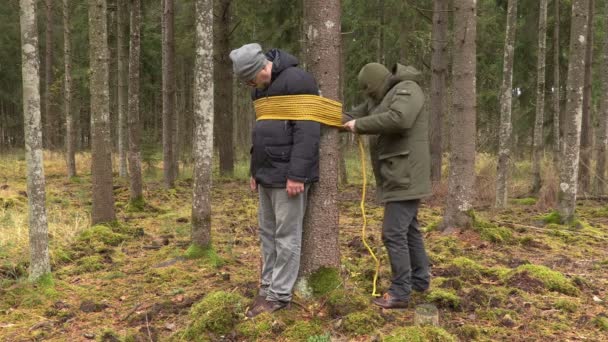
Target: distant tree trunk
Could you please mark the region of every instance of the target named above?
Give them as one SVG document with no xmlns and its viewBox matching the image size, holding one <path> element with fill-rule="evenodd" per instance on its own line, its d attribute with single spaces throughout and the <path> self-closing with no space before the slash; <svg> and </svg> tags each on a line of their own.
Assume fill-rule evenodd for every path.
<svg viewBox="0 0 608 342">
<path fill-rule="evenodd" d="M 128 177 L 127 164 L 128 138 L 127 133 L 128 85 L 128 66 L 129 50 L 128 37 L 129 33 L 128 16 L 128 7 L 127 0 L 118 0 L 117 17 L 117 70 L 118 92 L 117 96 L 118 118 L 117 122 L 118 126 L 118 142 L 119 164 L 119 177 Z"/>
<path fill-rule="evenodd" d="M 173 0 L 161 0 L 163 5 L 162 24 L 162 117 L 163 162 L 163 164 L 165 186 L 172 189 L 175 185 L 175 170 L 173 152 L 173 140 L 175 121 L 175 90 L 176 86 L 175 79 L 175 51 L 174 28 L 174 5 Z"/>
<path fill-rule="evenodd" d="M 541 184 L 541 165 L 543 157 L 544 133 L 543 135 L 544 117 L 545 91 L 546 43 L 547 1 L 548 0 L 540 0 L 539 22 L 538 39 L 537 66 L 536 113 L 534 132 L 533 161 L 533 180 L 532 193 L 536 194 L 540 190 Z"/>
<path fill-rule="evenodd" d="M 90 80 L 91 104 L 92 172 L 92 224 L 114 221 L 116 219 L 114 207 L 114 202 L 112 176 L 112 167 L 109 112 L 108 63 L 107 22 L 106 0 L 89 0 L 89 30 L 90 52 Z"/>
<path fill-rule="evenodd" d="M 51 109 L 50 95 L 50 91 L 53 81 L 53 72 L 52 68 L 53 58 L 53 13 L 52 8 L 53 0 L 45 0 L 45 16 L 46 20 L 45 27 L 45 66 L 44 70 L 45 74 L 44 80 L 43 111 L 43 136 L 44 146 L 47 148 L 54 148 L 53 144 L 55 139 L 54 134 L 54 120 Z"/>
<path fill-rule="evenodd" d="M 131 202 L 143 200 L 141 165 L 140 138 L 141 125 L 140 120 L 140 52 L 141 30 L 141 4 L 140 0 L 131 0 L 130 19 L 129 67 L 128 100 L 128 129 L 129 133 L 128 142 L 129 147 L 128 156 L 128 163 L 130 186 L 130 198 Z"/>
<path fill-rule="evenodd" d="M 107 20 L 108 49 L 109 55 L 108 69 L 109 85 L 109 116 L 111 144 L 112 150 L 117 150 L 117 131 L 118 125 L 113 124 L 118 121 L 117 119 L 117 76 L 117 67 L 116 30 L 117 28 L 116 23 L 117 7 L 116 0 L 106 0 L 108 13 Z"/>
<path fill-rule="evenodd" d="M 560 166 L 560 189 L 558 194 L 560 215 L 563 222 L 569 222 L 574 218 L 578 185 L 578 175 L 582 113 L 586 47 L 588 43 L 586 26 L 589 12 L 589 0 L 572 0 L 572 7 L 569 61 L 567 80 L 567 99 L 565 111 L 566 116 L 565 120 L 564 149 L 563 157 Z"/>
<path fill-rule="evenodd" d="M 560 96 L 561 92 L 560 75 L 560 48 L 559 39 L 560 16 L 559 12 L 560 4 L 560 0 L 554 0 L 554 25 L 553 46 L 554 52 L 553 56 L 554 62 L 553 99 L 553 125 L 554 147 L 553 145 L 554 154 L 553 158 L 554 162 L 554 167 L 559 168 L 559 162 L 561 150 L 560 125 Z"/>
<path fill-rule="evenodd" d="M 322 127 L 319 168 L 320 180 L 310 190 L 308 206 L 304 221 L 300 275 L 307 275 L 322 267 L 339 267 L 340 259 L 338 235 L 339 231 L 337 198 L 339 162 L 339 137 L 336 128 Z M 340 19 L 341 9 L 340 0 L 311 0 L 305 2 L 305 18 L 306 38 L 307 42 L 305 55 L 308 68 L 316 78 L 323 96 L 335 100 L 339 99 L 339 81 L 341 30 Z"/>
<path fill-rule="evenodd" d="M 602 89 L 601 102 L 599 114 L 599 131 L 597 145 L 596 183 L 595 189 L 597 194 L 604 194 L 606 190 L 606 182 L 608 182 L 608 178 L 606 178 L 606 156 L 608 148 L 608 35 L 605 35 L 603 47 L 601 74 Z M 604 18 L 605 22 L 604 27 L 608 29 L 608 0 L 605 4 Z"/>
<path fill-rule="evenodd" d="M 233 81 L 232 64 L 229 58 L 230 48 L 231 0 L 215 0 L 214 11 L 214 90 L 214 108 L 217 131 L 216 132 L 218 138 L 219 158 L 220 175 L 232 176 L 234 171 L 234 162 L 233 127 L 234 123 L 232 103 L 233 99 Z"/>
<path fill-rule="evenodd" d="M 48 243 L 48 228 L 45 203 L 45 178 L 43 162 L 40 107 L 38 33 L 36 18 L 36 0 L 20 0 L 20 12 L 22 56 L 23 108 L 24 118 L 27 178 L 30 256 L 29 278 L 34 281 L 51 271 L 50 267 Z"/>
<path fill-rule="evenodd" d="M 384 35 L 385 17 L 384 13 L 385 9 L 385 0 L 378 0 L 377 8 L 378 12 L 378 21 L 379 23 L 378 28 L 378 32 L 377 59 L 378 63 L 384 64 L 385 62 L 384 42 L 385 38 L 384 39 L 385 33 Z"/>
<path fill-rule="evenodd" d="M 453 79 L 453 87 L 460 90 L 458 96 L 453 96 L 453 110 L 450 133 L 451 133 L 450 173 L 448 181 L 448 194 L 442 229 L 446 233 L 452 233 L 458 230 L 470 227 L 471 219 L 469 212 L 473 207 L 475 175 L 476 95 L 476 0 L 454 0 L 454 28 Z"/>
<path fill-rule="evenodd" d="M 501 111 L 497 173 L 496 196 L 495 206 L 502 209 L 508 205 L 508 182 L 511 142 L 512 124 L 511 119 L 513 66 L 517 20 L 517 0 L 509 0 L 507 18 L 506 35 L 504 48 L 503 77 L 500 93 L 500 107 Z"/>
<path fill-rule="evenodd" d="M 594 29 L 594 0 L 589 0 L 589 8 L 587 28 L 587 42 L 585 56 L 584 90 L 583 101 L 583 111 L 581 132 L 579 176 L 579 188 L 581 193 L 586 194 L 590 192 L 591 178 L 592 132 L 592 84 L 593 78 L 592 74 Z"/>
<path fill-rule="evenodd" d="M 447 54 L 448 43 L 447 39 L 448 27 L 448 0 L 435 0 L 433 14 L 432 39 L 431 81 L 430 108 L 430 122 L 431 178 L 433 182 L 437 182 L 441 181 L 442 164 L 442 123 L 446 113 L 446 96 Z"/>
<path fill-rule="evenodd" d="M 63 0 L 63 15 L 64 37 L 64 107 L 66 122 L 66 131 L 65 138 L 66 154 L 67 174 L 68 178 L 76 176 L 75 149 L 73 122 L 73 114 L 71 109 L 72 103 L 72 74 L 71 37 L 69 0 Z"/>
<path fill-rule="evenodd" d="M 192 244 L 205 247 L 211 245 L 211 200 L 212 178 L 214 106 L 213 61 L 213 0 L 196 0 L 196 47 L 194 97 L 194 108 L 195 132 L 193 148 L 194 164 L 194 176 L 192 214 Z"/>
</svg>

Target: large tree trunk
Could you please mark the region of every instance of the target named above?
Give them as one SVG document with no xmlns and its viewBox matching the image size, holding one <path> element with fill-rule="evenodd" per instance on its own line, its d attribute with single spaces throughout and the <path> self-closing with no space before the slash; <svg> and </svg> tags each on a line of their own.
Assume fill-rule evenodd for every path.
<svg viewBox="0 0 608 342">
<path fill-rule="evenodd" d="M 163 13 L 162 18 L 162 123 L 163 157 L 164 183 L 167 188 L 173 188 L 174 186 L 176 175 L 174 163 L 175 161 L 173 154 L 174 148 L 175 106 L 175 90 L 176 86 L 175 77 L 175 50 L 174 27 L 174 5 L 173 0 L 161 0 Z"/>
<path fill-rule="evenodd" d="M 89 0 L 89 30 L 90 52 L 90 75 L 92 144 L 92 183 L 93 187 L 92 196 L 92 224 L 116 220 L 114 205 L 112 174 L 111 143 L 109 115 L 108 61 L 107 24 L 107 9 L 105 0 Z"/>
<path fill-rule="evenodd" d="M 195 135 L 193 144 L 194 166 L 194 176 L 192 214 L 192 244 L 204 247 L 209 246 L 211 242 L 211 201 L 213 146 L 214 99 L 213 70 L 213 0 L 196 0 L 196 50 L 195 69 L 194 102 Z"/>
<path fill-rule="evenodd" d="M 543 157 L 544 133 L 543 135 L 544 117 L 545 91 L 546 44 L 547 0 L 540 0 L 539 22 L 538 39 L 537 66 L 536 112 L 534 132 L 533 153 L 533 181 L 532 192 L 537 194 L 540 189 L 541 185 L 541 165 Z"/>
<path fill-rule="evenodd" d="M 74 131 L 73 126 L 73 114 L 71 109 L 72 103 L 72 74 L 71 38 L 70 19 L 70 0 L 63 0 L 63 15 L 64 37 L 64 107 L 66 122 L 66 131 L 65 138 L 66 154 L 67 174 L 68 178 L 76 176 L 75 151 Z"/>
<path fill-rule="evenodd" d="M 45 76 L 44 80 L 43 111 L 43 136 L 44 146 L 47 148 L 54 148 L 54 119 L 51 107 L 50 95 L 50 91 L 53 81 L 53 72 L 52 68 L 53 58 L 53 13 L 52 8 L 53 0 L 45 0 L 45 16 L 46 20 L 45 31 L 45 62 L 44 66 Z"/>
<path fill-rule="evenodd" d="M 232 105 L 233 97 L 233 78 L 232 65 L 229 58 L 230 46 L 231 0 L 220 0 L 215 2 L 214 16 L 214 107 L 218 141 L 219 155 L 220 175 L 232 176 L 234 170 L 233 121 L 233 109 Z"/>
<path fill-rule="evenodd" d="M 553 56 L 553 69 L 554 74 L 553 87 L 553 134 L 553 152 L 554 150 L 553 161 L 554 167 L 559 168 L 559 164 L 561 149 L 560 126 L 560 97 L 561 92 L 560 75 L 560 48 L 559 39 L 560 13 L 560 0 L 554 0 L 554 24 L 553 47 L 554 51 Z"/>
<path fill-rule="evenodd" d="M 558 194 L 560 215 L 563 222 L 570 222 L 574 217 L 578 184 L 579 153 L 583 104 L 583 97 L 586 47 L 588 43 L 587 36 L 587 31 L 589 7 L 589 0 L 572 0 L 572 7 L 569 61 L 567 80 L 567 99 L 565 111 L 566 116 L 565 120 L 564 151 L 560 166 L 560 189 Z"/>
<path fill-rule="evenodd" d="M 339 137 L 336 128 L 322 127 L 320 146 L 320 181 L 310 189 L 308 208 L 304 219 L 301 266 L 300 273 L 306 275 L 311 273 L 322 267 L 338 267 L 340 263 L 340 258 L 338 236 L 339 230 L 337 198 L 338 183 Z M 305 23 L 307 44 L 305 54 L 308 68 L 316 78 L 323 96 L 338 101 L 339 80 L 341 31 L 340 19 L 341 7 L 339 0 L 312 0 L 305 3 Z"/>
<path fill-rule="evenodd" d="M 127 122 L 128 96 L 128 60 L 129 50 L 128 37 L 129 33 L 128 16 L 128 7 L 127 0 L 118 0 L 117 6 L 117 37 L 116 41 L 117 45 L 117 77 L 118 87 L 117 91 L 118 127 L 118 143 L 119 165 L 119 177 L 127 177 L 127 153 L 128 149 Z"/>
<path fill-rule="evenodd" d="M 495 205 L 499 208 L 505 208 L 508 204 L 508 180 L 511 149 L 511 142 L 512 124 L 511 120 L 512 100 L 512 89 L 513 67 L 515 41 L 517 22 L 517 0 L 509 0 L 508 5 L 507 21 L 505 43 L 504 47 L 503 78 L 500 93 L 500 105 L 501 113 L 500 122 L 499 145 L 497 172 L 496 197 Z"/>
<path fill-rule="evenodd" d="M 459 229 L 468 228 L 471 224 L 470 211 L 473 207 L 475 175 L 476 97 L 476 0 L 454 0 L 454 31 L 453 78 L 453 87 L 459 90 L 458 96 L 453 96 L 453 112 L 450 124 L 450 144 L 451 148 L 450 159 L 450 171 L 448 183 L 448 193 L 442 229 L 445 233 L 453 233 Z"/>
<path fill-rule="evenodd" d="M 579 188 L 581 193 L 586 194 L 590 192 L 591 178 L 591 165 L 592 143 L 592 126 L 591 122 L 592 112 L 592 84 L 593 78 L 592 74 L 594 29 L 593 21 L 594 13 L 594 0 L 589 0 L 589 7 L 587 28 L 587 42 L 585 56 L 584 86 L 583 105 L 583 112 L 581 132 L 579 178 Z"/>
<path fill-rule="evenodd" d="M 445 116 L 446 108 L 446 79 L 448 63 L 447 58 L 447 53 L 448 43 L 447 39 L 448 27 L 448 0 L 435 0 L 433 14 L 432 39 L 431 82 L 430 107 L 430 139 L 431 161 L 431 180 L 438 183 L 441 179 L 442 163 L 442 120 Z"/>
<path fill-rule="evenodd" d="M 107 26 L 109 62 L 108 60 L 109 98 L 109 118 L 111 143 L 112 151 L 117 150 L 117 131 L 118 125 L 113 124 L 118 121 L 117 119 L 117 71 L 117 67 L 116 30 L 117 0 L 106 0 L 107 4 Z"/>
<path fill-rule="evenodd" d="M 128 73 L 129 77 L 128 90 L 128 129 L 129 133 L 128 142 L 129 147 L 128 156 L 128 161 L 130 192 L 130 200 L 133 202 L 143 201 L 141 165 L 140 138 L 141 125 L 140 120 L 140 56 L 141 24 L 141 4 L 140 0 L 131 0 L 130 19 L 130 35 L 129 58 L 129 69 Z"/>
<path fill-rule="evenodd" d="M 29 279 L 36 280 L 50 272 L 50 266 L 48 244 L 48 228 L 45 203 L 45 179 L 43 163 L 40 104 L 38 34 L 36 19 L 36 0 L 20 0 L 20 12 L 22 56 L 23 108 L 24 118 L 27 178 L 30 253 Z"/>
<path fill-rule="evenodd" d="M 608 33 L 604 38 L 601 73 L 602 92 L 599 116 L 599 126 L 597 146 L 596 182 L 595 188 L 597 194 L 604 194 L 606 189 L 606 183 L 608 180 L 606 177 L 606 156 L 608 148 Z M 605 28 L 608 28 L 608 1 L 606 1 L 604 14 L 605 24 Z"/>
</svg>

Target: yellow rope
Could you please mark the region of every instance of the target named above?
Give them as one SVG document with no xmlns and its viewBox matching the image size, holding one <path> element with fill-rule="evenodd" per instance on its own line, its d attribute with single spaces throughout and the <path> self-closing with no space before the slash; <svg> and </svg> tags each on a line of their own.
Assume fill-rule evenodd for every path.
<svg viewBox="0 0 608 342">
<path fill-rule="evenodd" d="M 362 175 L 363 179 L 362 194 L 360 205 L 363 220 L 362 233 L 362 239 L 363 243 L 371 255 L 375 262 L 375 272 L 373 280 L 373 285 L 372 296 L 377 297 L 381 295 L 377 292 L 377 282 L 379 271 L 380 264 L 379 260 L 376 256 L 373 251 L 368 244 L 366 240 L 366 232 L 367 222 L 365 210 L 365 201 L 367 180 L 366 169 L 366 165 L 365 161 L 366 157 L 361 136 L 358 136 L 358 142 L 361 165 Z"/>
<path fill-rule="evenodd" d="M 338 102 L 316 95 L 287 95 L 285 96 L 275 96 L 260 98 L 254 102 L 257 120 L 306 120 L 315 121 L 327 125 L 337 127 L 342 127 L 342 104 Z M 358 140 L 359 150 L 363 180 L 362 195 L 360 205 L 363 220 L 362 233 L 362 241 L 374 260 L 376 265 L 373 281 L 373 287 L 372 296 L 381 296 L 377 292 L 377 281 L 379 272 L 380 262 L 366 241 L 366 235 L 367 221 L 365 211 L 365 201 L 367 181 L 366 169 L 366 165 L 365 161 L 366 157 L 361 137 L 359 135 Z"/>
<path fill-rule="evenodd" d="M 284 96 L 275 96 L 260 98 L 254 102 L 257 120 L 307 120 L 319 122 L 326 125 L 337 127 L 342 127 L 342 103 L 316 95 L 286 95 Z"/>
</svg>

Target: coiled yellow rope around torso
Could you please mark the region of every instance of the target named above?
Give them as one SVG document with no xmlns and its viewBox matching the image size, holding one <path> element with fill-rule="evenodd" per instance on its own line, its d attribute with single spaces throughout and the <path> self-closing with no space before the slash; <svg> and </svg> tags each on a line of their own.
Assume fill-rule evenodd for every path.
<svg viewBox="0 0 608 342">
<path fill-rule="evenodd" d="M 256 120 L 308 120 L 318 122 L 329 126 L 338 127 L 342 127 L 342 103 L 316 95 L 286 95 L 284 96 L 274 96 L 261 98 L 253 102 L 256 113 Z M 366 235 L 367 222 L 365 211 L 365 201 L 367 181 L 365 155 L 362 139 L 358 135 L 358 143 L 363 181 L 362 194 L 360 205 L 363 221 L 361 234 L 362 241 L 375 262 L 375 272 L 373 280 L 373 287 L 372 296 L 381 296 L 377 292 L 377 281 L 379 272 L 380 262 L 367 242 Z"/>
</svg>

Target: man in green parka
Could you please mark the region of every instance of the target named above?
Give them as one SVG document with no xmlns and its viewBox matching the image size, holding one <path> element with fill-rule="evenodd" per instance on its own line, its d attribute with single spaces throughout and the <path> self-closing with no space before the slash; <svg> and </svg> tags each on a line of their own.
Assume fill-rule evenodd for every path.
<svg viewBox="0 0 608 342">
<path fill-rule="evenodd" d="M 375 304 L 387 309 L 407 307 L 411 291 L 424 291 L 428 289 L 430 280 L 429 263 L 417 217 L 420 199 L 431 194 L 430 167 L 430 151 L 428 134 L 429 120 L 428 112 L 424 109 L 425 97 L 421 88 L 417 82 L 421 73 L 411 66 L 395 65 L 391 72 L 380 63 L 369 63 L 362 68 L 358 76 L 358 82 L 366 98 L 365 102 L 347 114 L 354 118 L 343 125 L 347 130 L 360 134 L 370 134 L 370 149 L 379 200 L 385 204 L 382 238 L 390 258 L 392 273 L 392 284 L 383 297 L 374 300 Z"/>
</svg>

